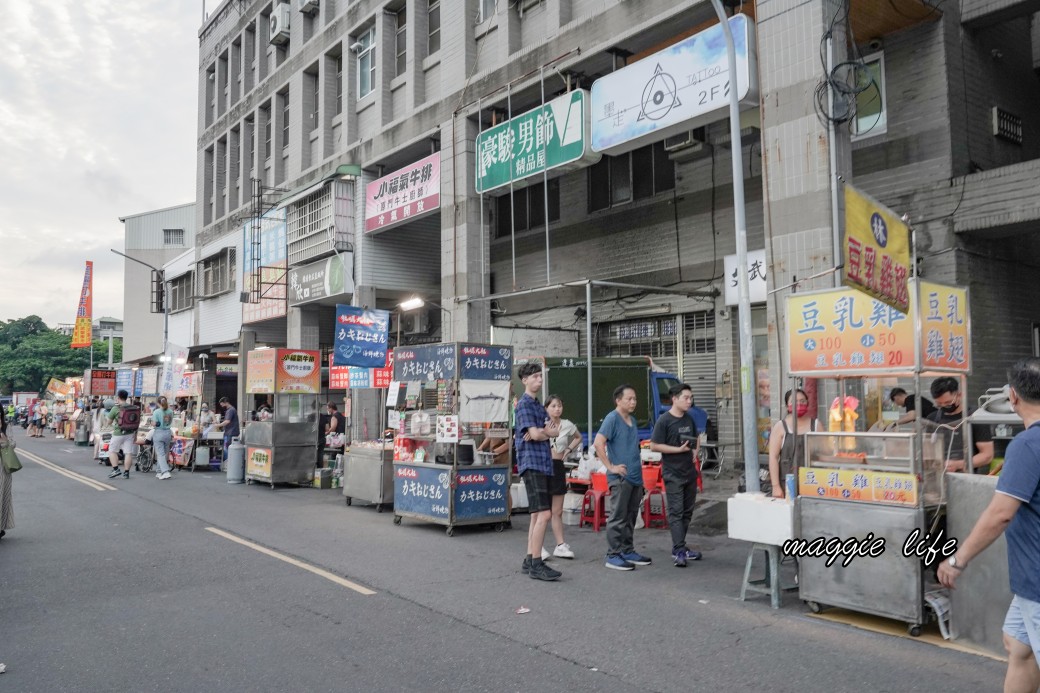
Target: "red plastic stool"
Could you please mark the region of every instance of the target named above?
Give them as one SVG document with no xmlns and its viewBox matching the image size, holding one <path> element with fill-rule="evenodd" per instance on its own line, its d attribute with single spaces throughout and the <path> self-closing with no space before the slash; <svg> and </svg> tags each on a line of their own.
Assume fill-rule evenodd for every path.
<svg viewBox="0 0 1040 693">
<path fill-rule="evenodd" d="M 581 512 L 579 520 L 579 527 L 583 527 L 586 523 L 592 525 L 594 531 L 598 532 L 601 526 L 605 525 L 607 519 L 605 507 L 605 498 L 610 495 L 608 482 L 606 474 L 600 473 L 590 473 L 591 488 L 587 490 L 583 498 Z"/>
<path fill-rule="evenodd" d="M 661 467 L 650 465 L 642 468 L 644 486 L 647 492 L 644 500 L 643 513 L 644 524 L 646 528 L 652 528 L 656 526 L 662 528 L 668 528 L 666 502 L 662 479 Z M 651 499 L 656 495 L 660 500 L 660 511 L 656 513 L 652 511 Z"/>
</svg>

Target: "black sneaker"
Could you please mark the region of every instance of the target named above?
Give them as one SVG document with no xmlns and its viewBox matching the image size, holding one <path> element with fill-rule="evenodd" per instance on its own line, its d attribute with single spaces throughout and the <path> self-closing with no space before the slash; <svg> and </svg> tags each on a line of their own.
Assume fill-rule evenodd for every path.
<svg viewBox="0 0 1040 693">
<path fill-rule="evenodd" d="M 125 479 L 129 479 L 130 477 L 128 469 L 127 471 L 122 472 L 122 478 Z"/>
<path fill-rule="evenodd" d="M 531 566 L 531 557 L 526 555 L 523 561 L 521 570 L 522 574 L 529 574 Z"/>
<path fill-rule="evenodd" d="M 550 567 L 542 561 L 531 565 L 529 572 L 529 577 L 533 579 L 548 581 L 554 581 L 559 579 L 562 575 L 562 573 Z"/>
<path fill-rule="evenodd" d="M 111 479 L 121 475 L 123 473 L 121 469 L 117 468 L 114 468 L 107 477 Z"/>
</svg>

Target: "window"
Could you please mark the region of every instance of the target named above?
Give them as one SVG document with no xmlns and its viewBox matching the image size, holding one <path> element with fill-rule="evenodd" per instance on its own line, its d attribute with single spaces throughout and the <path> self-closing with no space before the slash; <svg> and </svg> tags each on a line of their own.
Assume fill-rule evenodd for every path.
<svg viewBox="0 0 1040 693">
<path fill-rule="evenodd" d="M 588 169 L 589 190 L 588 211 L 593 212 L 635 200 L 646 199 L 658 194 L 675 188 L 675 167 L 665 151 L 663 141 L 617 156 L 605 156 L 596 164 Z"/>
<path fill-rule="evenodd" d="M 272 124 L 271 111 L 270 107 L 264 107 L 260 109 L 261 111 L 261 116 L 264 123 L 264 147 L 263 149 L 265 160 L 270 160 L 272 152 Z"/>
<path fill-rule="evenodd" d="M 317 64 L 313 72 L 305 73 L 305 79 L 309 88 L 310 102 L 310 111 L 307 115 L 309 122 L 308 130 L 312 131 L 318 128 L 320 123 L 319 112 L 320 90 L 320 84 Z"/>
<path fill-rule="evenodd" d="M 407 48 L 406 25 L 406 8 L 402 8 L 396 14 L 396 69 L 395 76 L 400 76 L 404 74 L 406 69 Z"/>
<path fill-rule="evenodd" d="M 250 173 L 255 170 L 255 158 L 256 148 L 254 120 L 252 118 L 245 120 L 245 136 L 248 142 L 247 146 L 248 150 L 247 161 L 247 169 Z"/>
<path fill-rule="evenodd" d="M 496 14 L 497 0 L 479 0 L 479 10 L 478 21 L 482 22 L 487 20 Z"/>
<path fill-rule="evenodd" d="M 862 66 L 856 72 L 856 79 L 859 87 L 863 89 L 856 96 L 855 115 L 852 121 L 852 135 L 862 137 L 886 133 L 887 129 L 887 114 L 884 77 L 884 61 L 882 52 L 863 57 Z"/>
<path fill-rule="evenodd" d="M 283 150 L 283 155 L 285 154 L 289 144 L 290 107 L 289 93 L 287 89 L 282 95 L 283 112 L 282 113 L 282 127 L 281 146 Z"/>
<path fill-rule="evenodd" d="M 363 98 L 373 91 L 375 82 L 376 61 L 375 46 L 375 31 L 374 26 L 360 36 L 358 41 L 361 45 L 358 51 L 358 99 Z"/>
<path fill-rule="evenodd" d="M 192 290 L 193 280 L 193 273 L 189 272 L 169 281 L 169 309 L 171 313 L 192 308 L 193 294 Z"/>
<path fill-rule="evenodd" d="M 439 51 L 440 47 L 440 30 L 441 26 L 440 17 L 440 0 L 428 0 L 428 55 Z"/>
<path fill-rule="evenodd" d="M 540 179 L 536 184 L 514 190 L 512 197 L 508 194 L 496 198 L 496 209 L 495 238 L 508 238 L 514 225 L 517 232 L 539 229 L 545 225 L 545 187 Z M 560 219 L 560 188 L 559 179 L 549 179 L 548 184 L 549 197 L 548 202 L 550 223 Z M 515 206 L 515 218 L 511 212 Z"/>
<path fill-rule="evenodd" d="M 164 245 L 169 246 L 182 246 L 184 243 L 184 229 L 164 229 L 163 233 L 164 235 Z"/>
<path fill-rule="evenodd" d="M 199 279 L 199 296 L 204 297 L 211 297 L 229 290 L 233 287 L 233 276 L 235 269 L 235 255 L 233 249 L 226 248 L 199 263 L 198 275 Z"/>
<path fill-rule="evenodd" d="M 343 75 L 343 54 L 336 56 L 336 63 L 335 67 L 336 71 L 336 115 L 342 114 Z"/>
</svg>

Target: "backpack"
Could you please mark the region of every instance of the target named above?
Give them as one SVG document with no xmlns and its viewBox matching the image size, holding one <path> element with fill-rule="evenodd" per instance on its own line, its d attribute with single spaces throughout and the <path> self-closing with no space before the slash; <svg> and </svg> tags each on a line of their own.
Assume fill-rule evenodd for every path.
<svg viewBox="0 0 1040 693">
<path fill-rule="evenodd" d="M 119 415 L 117 418 L 116 425 L 124 434 L 137 431 L 141 422 L 141 407 L 133 405 L 125 405 L 120 407 Z"/>
</svg>

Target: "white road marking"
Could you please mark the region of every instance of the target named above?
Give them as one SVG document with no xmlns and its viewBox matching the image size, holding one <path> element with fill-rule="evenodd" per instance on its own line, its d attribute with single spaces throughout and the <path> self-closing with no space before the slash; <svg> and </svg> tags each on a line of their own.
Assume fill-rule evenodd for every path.
<svg viewBox="0 0 1040 693">
<path fill-rule="evenodd" d="M 73 480 L 84 484 L 98 491 L 114 491 L 119 490 L 115 487 L 95 480 L 64 468 L 22 448 L 18 448 L 18 454 L 38 464 L 51 471 L 53 471 Z"/>
<path fill-rule="evenodd" d="M 366 596 L 375 595 L 374 591 L 322 569 L 269 549 L 214 527 L 207 527 L 206 530 L 217 535 L 225 538 L 264 554 L 303 569 L 328 580 Z"/>
</svg>

